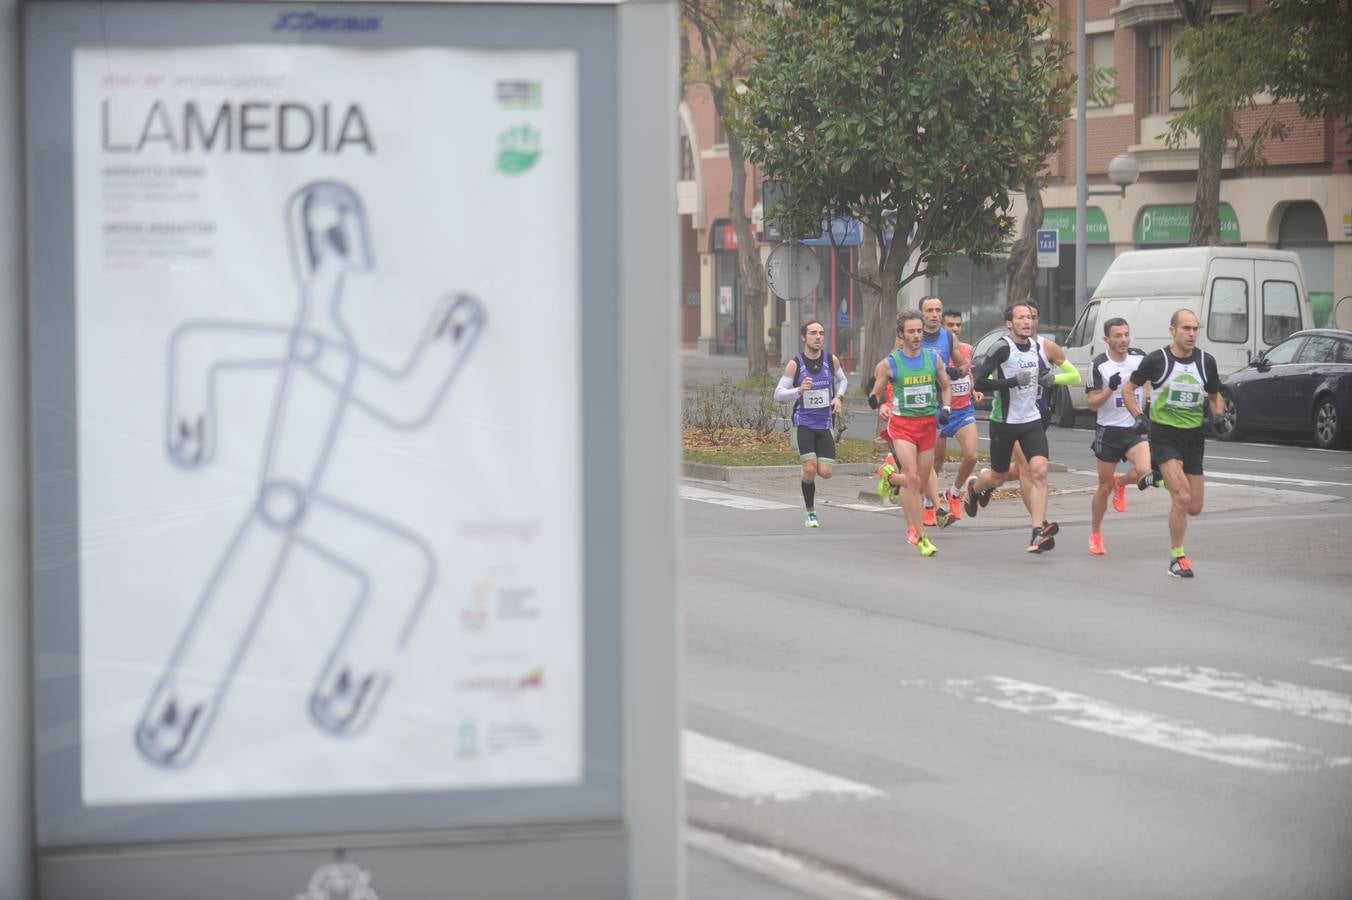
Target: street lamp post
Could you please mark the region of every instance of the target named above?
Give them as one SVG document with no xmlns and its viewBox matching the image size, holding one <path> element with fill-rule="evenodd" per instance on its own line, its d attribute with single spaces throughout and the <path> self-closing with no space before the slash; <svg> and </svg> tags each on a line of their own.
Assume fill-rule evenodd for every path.
<svg viewBox="0 0 1352 900">
<path fill-rule="evenodd" d="M 1108 177 L 1120 190 L 1090 191 L 1087 185 L 1087 75 L 1085 9 L 1085 0 L 1077 0 L 1077 37 L 1076 176 L 1075 304 L 1076 319 L 1087 305 L 1087 198 L 1092 195 L 1118 195 L 1125 198 L 1126 187 L 1136 182 L 1139 176 L 1139 168 L 1134 158 L 1127 154 L 1119 154 L 1109 164 Z"/>
</svg>

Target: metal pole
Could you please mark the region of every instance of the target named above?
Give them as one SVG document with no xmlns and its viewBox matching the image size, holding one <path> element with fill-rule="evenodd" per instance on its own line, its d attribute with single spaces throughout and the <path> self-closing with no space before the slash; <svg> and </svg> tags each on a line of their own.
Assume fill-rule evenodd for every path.
<svg viewBox="0 0 1352 900">
<path fill-rule="evenodd" d="M 15 0 L 0 0 L 0 72 L 7 87 L 0 89 L 0 132 L 5 135 L 4 151 L 0 151 L 0 208 L 9 211 L 0 223 L 0 378 L 0 420 L 6 424 L 0 436 L 0 797 L 6 798 L 0 806 L 0 900 L 27 900 L 35 895 L 32 879 L 32 780 L 30 698 L 30 650 L 27 452 L 28 445 L 24 190 L 22 183 L 23 138 L 20 3 Z"/>
<path fill-rule="evenodd" d="M 1079 316 L 1087 304 L 1086 290 L 1087 274 L 1087 122 L 1085 0 L 1077 0 L 1077 76 L 1076 161 L 1075 284 L 1075 319 Z"/>
</svg>

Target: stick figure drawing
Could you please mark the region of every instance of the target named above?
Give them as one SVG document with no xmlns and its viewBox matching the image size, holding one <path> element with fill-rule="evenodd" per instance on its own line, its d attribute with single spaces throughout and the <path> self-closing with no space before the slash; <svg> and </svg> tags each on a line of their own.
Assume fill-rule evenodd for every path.
<svg viewBox="0 0 1352 900">
<path fill-rule="evenodd" d="M 485 312 L 477 299 L 461 294 L 440 300 L 403 366 L 391 367 L 359 352 L 359 340 L 343 316 L 343 294 L 350 275 L 375 271 L 362 199 L 349 185 L 320 180 L 298 189 L 286 202 L 287 231 L 300 304 L 292 325 L 202 320 L 185 322 L 173 333 L 168 346 L 166 444 L 169 461 L 187 471 L 212 463 L 219 431 L 216 398 L 217 384 L 234 371 L 267 368 L 276 374 L 255 499 L 206 580 L 135 728 L 135 744 L 146 761 L 168 769 L 188 767 L 204 744 L 290 561 L 303 553 L 350 579 L 354 598 L 308 698 L 308 717 L 319 730 L 335 736 L 354 736 L 367 726 L 390 685 L 392 664 L 410 638 L 437 578 L 436 556 L 428 541 L 413 531 L 323 491 L 325 471 L 349 416 L 365 415 L 397 431 L 416 431 L 432 419 L 457 379 L 484 329 Z"/>
</svg>

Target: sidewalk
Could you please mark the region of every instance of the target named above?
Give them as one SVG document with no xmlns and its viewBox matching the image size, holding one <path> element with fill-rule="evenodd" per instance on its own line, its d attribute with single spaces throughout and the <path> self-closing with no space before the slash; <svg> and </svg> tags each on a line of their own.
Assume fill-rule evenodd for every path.
<svg viewBox="0 0 1352 900">
<path fill-rule="evenodd" d="M 725 375 L 729 377 L 735 382 L 740 382 L 747 374 L 747 360 L 745 356 L 705 356 L 690 350 L 681 350 L 682 384 L 684 388 L 700 385 L 715 384 Z"/>
</svg>

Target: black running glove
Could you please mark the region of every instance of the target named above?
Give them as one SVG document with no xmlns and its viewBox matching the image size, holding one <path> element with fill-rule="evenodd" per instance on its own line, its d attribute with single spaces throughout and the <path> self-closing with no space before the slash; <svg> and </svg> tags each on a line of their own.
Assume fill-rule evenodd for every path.
<svg viewBox="0 0 1352 900">
<path fill-rule="evenodd" d="M 1114 391 L 1118 390 L 1122 382 L 1122 377 L 1120 371 L 1112 375 L 1107 384 L 1108 388 Z"/>
<path fill-rule="evenodd" d="M 880 403 L 880 401 L 877 395 L 870 393 L 868 397 L 868 404 L 871 409 L 878 410 Z"/>
<path fill-rule="evenodd" d="M 944 425 L 948 424 L 950 420 L 951 410 L 949 406 L 943 406 L 939 409 L 937 418 L 939 424 Z"/>
<path fill-rule="evenodd" d="M 1150 429 L 1149 420 L 1144 413 L 1136 418 L 1134 425 L 1134 429 L 1138 434 L 1147 435 Z"/>
<path fill-rule="evenodd" d="M 957 367 L 951 365 L 946 368 L 946 374 L 950 380 L 955 380 L 961 377 L 962 373 Z"/>
</svg>

